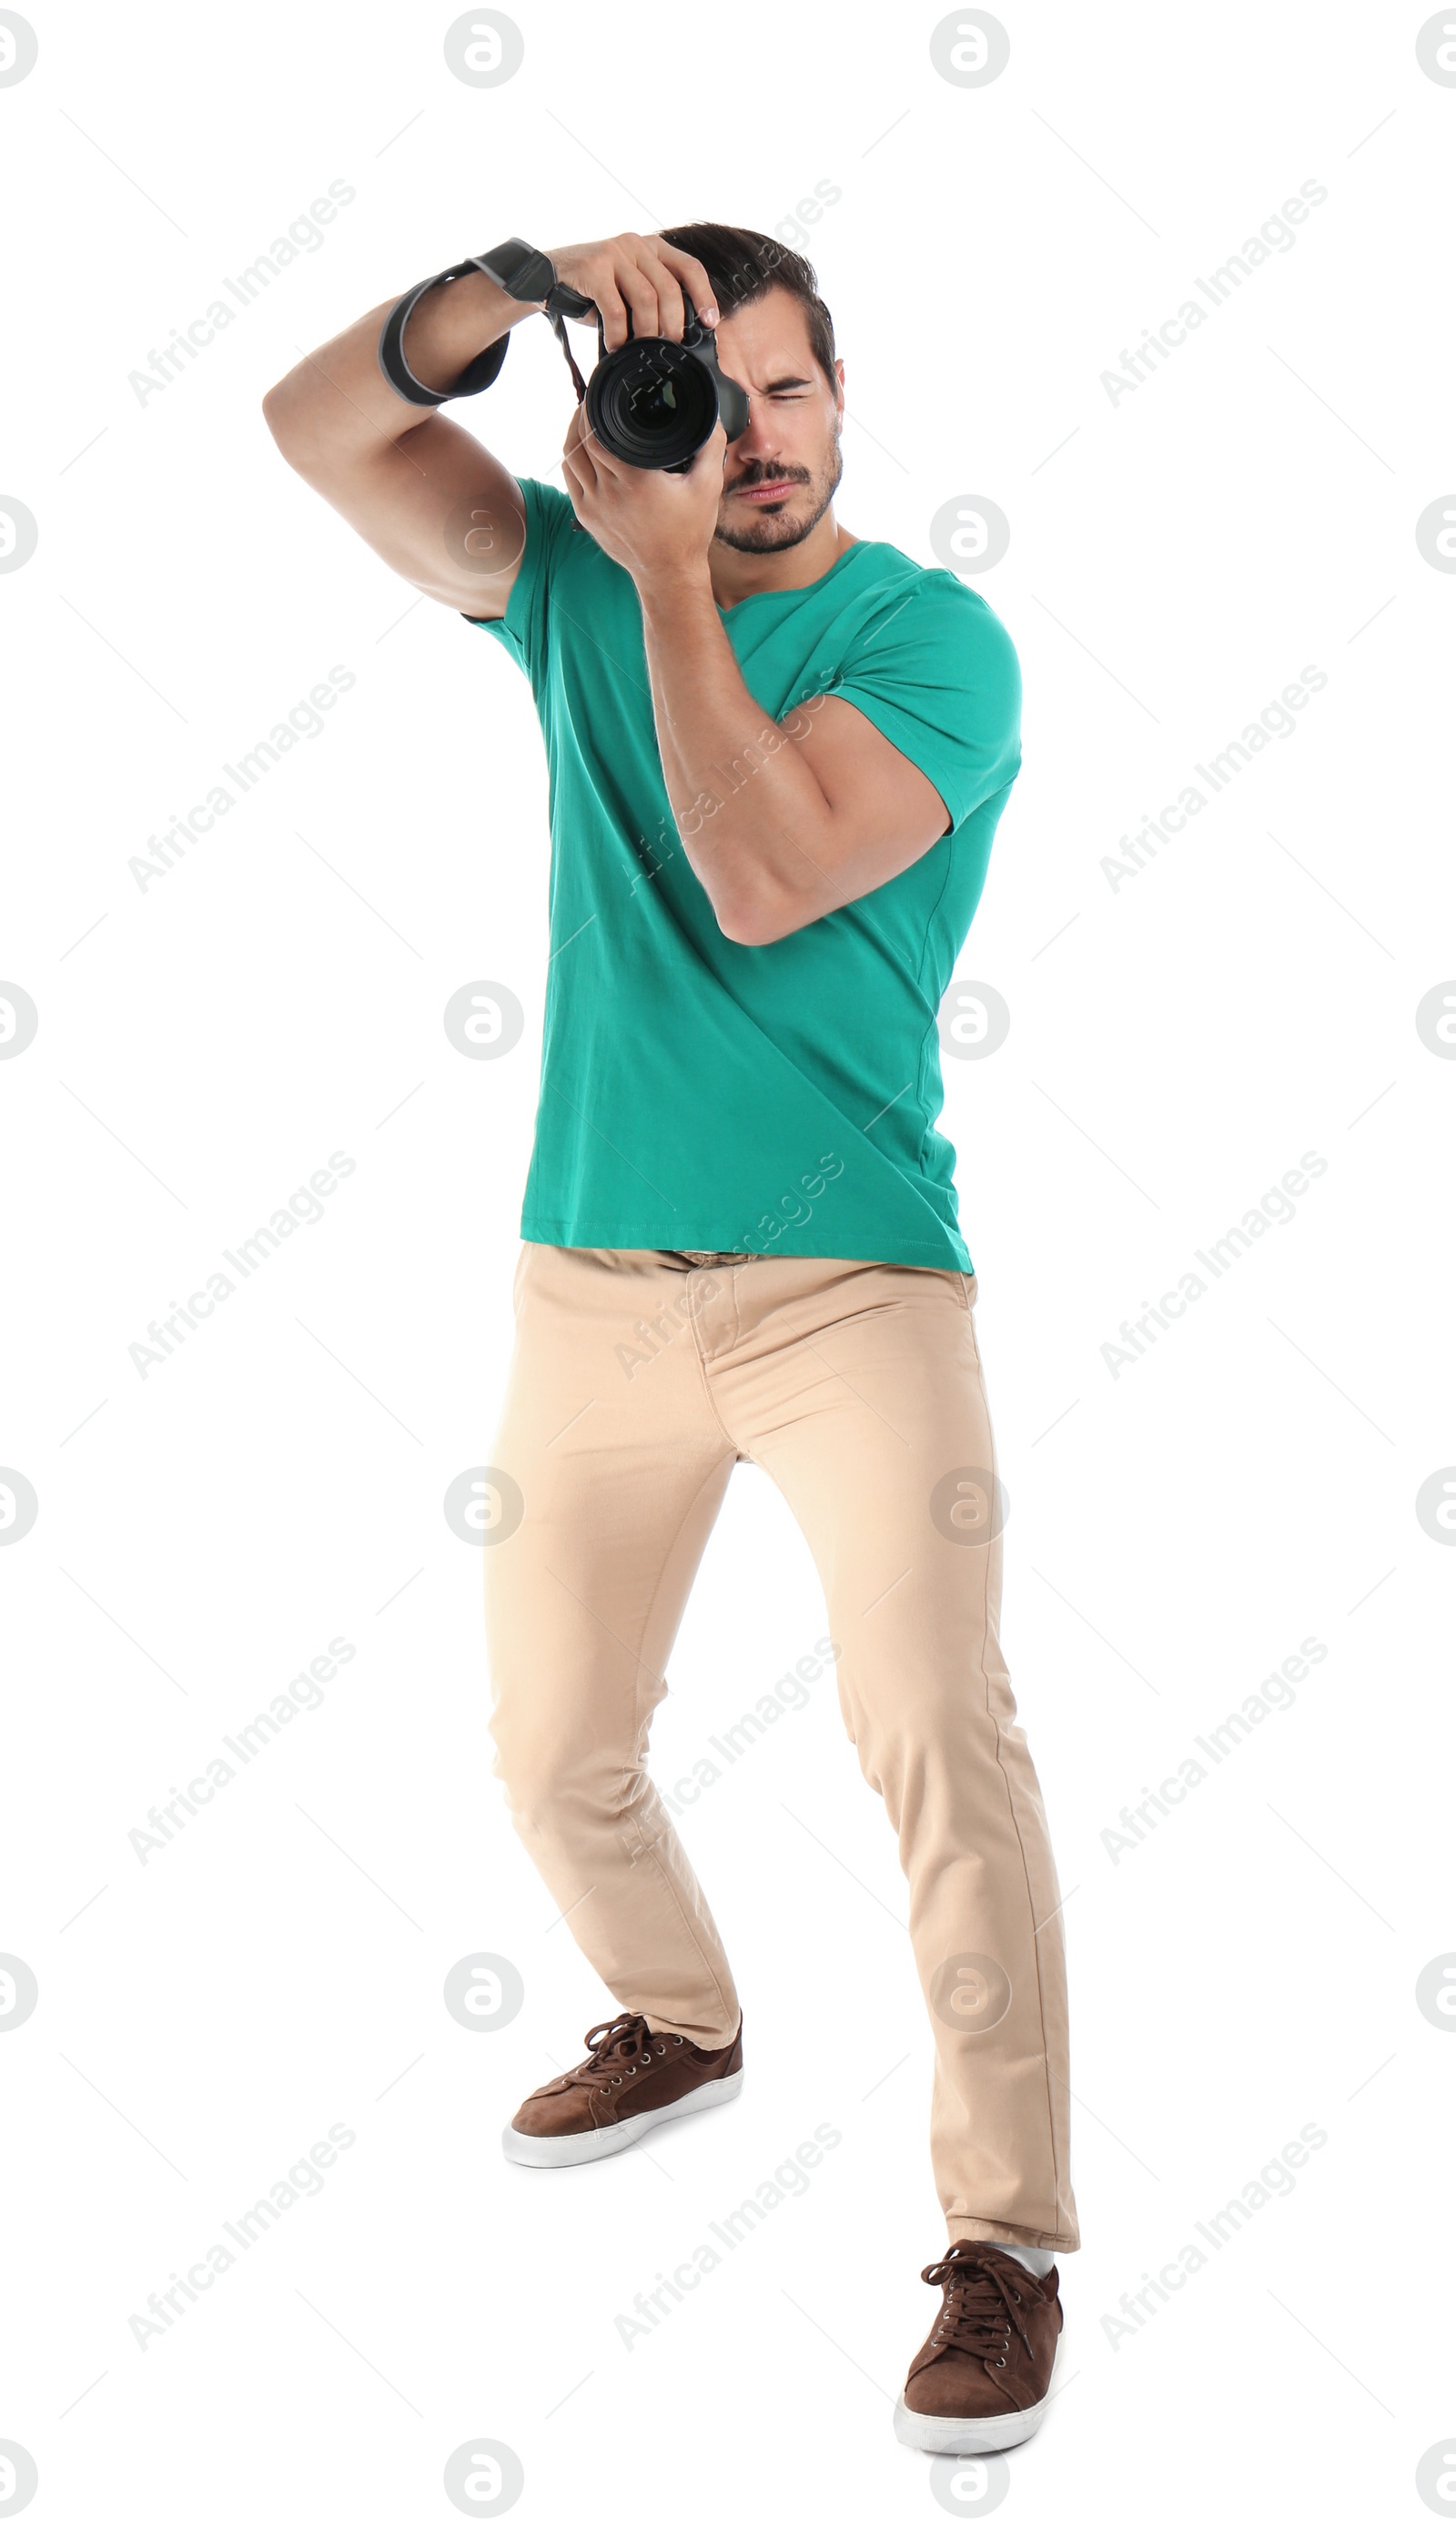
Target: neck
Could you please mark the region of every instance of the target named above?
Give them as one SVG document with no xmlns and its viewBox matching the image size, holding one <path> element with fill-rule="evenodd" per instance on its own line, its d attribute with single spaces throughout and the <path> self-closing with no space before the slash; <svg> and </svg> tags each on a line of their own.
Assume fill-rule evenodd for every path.
<svg viewBox="0 0 1456 2528">
<path fill-rule="evenodd" d="M 806 587 L 826 574 L 858 539 L 836 522 L 832 502 L 803 542 L 777 552 L 745 552 L 715 539 L 708 552 L 709 572 L 714 602 L 721 607 L 730 608 L 746 598 L 766 590 L 788 590 Z"/>
</svg>

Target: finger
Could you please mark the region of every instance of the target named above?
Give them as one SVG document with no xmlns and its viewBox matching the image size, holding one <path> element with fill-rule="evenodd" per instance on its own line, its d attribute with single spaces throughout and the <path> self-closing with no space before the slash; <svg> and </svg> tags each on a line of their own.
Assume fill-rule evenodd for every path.
<svg viewBox="0 0 1456 2528">
<path fill-rule="evenodd" d="M 591 294 L 601 319 L 604 347 L 608 351 L 620 347 L 627 338 L 627 311 L 613 280 L 610 267 L 604 267 L 600 282 L 594 281 Z"/>
<path fill-rule="evenodd" d="M 656 290 L 651 281 L 637 262 L 624 258 L 616 265 L 615 276 L 618 288 L 631 306 L 634 338 L 638 340 L 650 339 L 660 334 L 659 314 Z"/>
<path fill-rule="evenodd" d="M 651 240 L 655 252 L 671 271 L 692 301 L 699 316 L 708 325 L 717 325 L 719 314 L 712 285 L 704 267 L 698 259 L 665 242 L 657 237 Z"/>
<path fill-rule="evenodd" d="M 579 432 L 574 442 L 569 428 L 562 460 L 563 474 L 570 474 L 584 490 L 594 488 L 598 478 L 593 449 Z M 577 423 L 573 415 L 573 429 Z"/>
<path fill-rule="evenodd" d="M 579 404 L 573 407 L 563 440 L 562 467 L 565 474 L 575 472 L 585 480 L 585 469 L 591 462 L 586 444 L 589 433 L 585 418 L 584 406 Z"/>
<path fill-rule="evenodd" d="M 585 402 L 576 407 L 577 441 L 576 453 L 584 458 L 594 472 L 605 453 L 599 438 L 587 416 Z"/>
<path fill-rule="evenodd" d="M 595 479 L 595 470 L 587 442 L 594 436 L 585 422 L 583 408 L 577 405 L 573 412 L 563 444 L 562 475 L 570 475 L 583 487 Z"/>
<path fill-rule="evenodd" d="M 575 452 L 588 471 L 591 483 L 599 491 L 609 479 L 619 481 L 636 471 L 615 455 L 586 418 L 584 405 L 577 408 L 582 422 L 580 444 Z"/>
<path fill-rule="evenodd" d="M 662 338 L 680 342 L 683 336 L 686 314 L 682 289 L 670 266 L 651 252 L 650 243 L 644 242 L 642 269 L 655 291 L 658 312 L 657 329 Z"/>
</svg>

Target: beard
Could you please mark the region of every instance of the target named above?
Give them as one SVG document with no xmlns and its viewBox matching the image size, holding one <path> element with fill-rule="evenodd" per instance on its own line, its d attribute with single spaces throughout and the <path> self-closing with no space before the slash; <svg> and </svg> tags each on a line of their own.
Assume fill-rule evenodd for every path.
<svg viewBox="0 0 1456 2528">
<path fill-rule="evenodd" d="M 769 553 L 794 548 L 807 537 L 831 502 L 842 477 L 843 463 L 839 434 L 837 430 L 824 465 L 816 475 L 800 471 L 787 479 L 786 492 L 791 497 L 807 485 L 811 495 L 808 511 L 803 518 L 783 512 L 773 515 L 754 508 L 729 526 L 723 520 L 732 513 L 732 494 L 725 496 L 713 541 L 743 553 Z M 762 469 L 747 474 L 742 479 L 751 483 L 766 479 Z"/>
</svg>

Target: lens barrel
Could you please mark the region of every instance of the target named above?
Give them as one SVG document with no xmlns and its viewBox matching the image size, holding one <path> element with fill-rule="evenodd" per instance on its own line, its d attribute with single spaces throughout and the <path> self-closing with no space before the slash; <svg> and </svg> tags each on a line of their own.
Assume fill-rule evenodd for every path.
<svg viewBox="0 0 1456 2528">
<path fill-rule="evenodd" d="M 689 462 L 711 435 L 719 414 L 714 381 L 701 359 L 678 343 L 661 338 L 628 342 L 598 365 L 587 384 L 586 410 L 588 424 L 609 453 L 640 469 L 663 469 Z"/>
<path fill-rule="evenodd" d="M 660 338 L 630 338 L 612 354 L 603 352 L 586 387 L 585 413 L 589 428 L 609 453 L 642 470 L 686 470 L 721 420 L 728 440 L 737 439 L 747 427 L 750 407 L 743 388 L 718 369 L 715 333 L 701 324 L 690 301 L 685 301 L 684 340 L 680 342 Z M 603 334 L 598 316 L 598 343 Z"/>
</svg>

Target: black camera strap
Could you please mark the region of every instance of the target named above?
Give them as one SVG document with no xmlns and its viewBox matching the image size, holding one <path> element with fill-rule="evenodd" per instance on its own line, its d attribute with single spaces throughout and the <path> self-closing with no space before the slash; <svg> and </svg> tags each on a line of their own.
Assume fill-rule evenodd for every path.
<svg viewBox="0 0 1456 2528">
<path fill-rule="evenodd" d="M 497 378 L 508 346 L 508 336 L 502 336 L 477 356 L 445 391 L 434 391 L 413 375 L 403 352 L 403 337 L 408 320 L 421 299 L 431 289 L 448 284 L 481 267 L 476 257 L 426 279 L 401 297 L 391 309 L 379 337 L 378 353 L 380 366 L 389 383 L 401 397 L 414 404 L 435 407 L 455 396 L 481 393 Z"/>
<path fill-rule="evenodd" d="M 562 311 L 551 305 L 549 298 L 546 303 L 546 312 L 559 342 L 572 377 L 578 403 L 585 399 L 586 384 L 569 345 Z M 584 313 L 593 306 L 593 301 L 581 300 L 581 311 Z M 579 297 L 579 293 L 571 292 L 573 298 Z"/>
<path fill-rule="evenodd" d="M 416 377 L 410 369 L 402 347 L 406 326 L 419 301 L 432 289 L 449 284 L 480 270 L 520 300 L 541 299 L 566 359 L 579 403 L 585 398 L 586 385 L 567 342 L 564 319 L 596 314 L 595 302 L 557 281 L 550 258 L 513 237 L 485 255 L 476 255 L 421 282 L 401 297 L 390 310 L 380 335 L 378 356 L 383 374 L 400 397 L 420 406 L 437 407 L 451 399 L 481 393 L 497 379 L 510 342 L 508 333 L 486 347 L 444 391 L 432 390 Z M 544 292 L 539 286 L 544 280 L 549 284 Z"/>
</svg>

